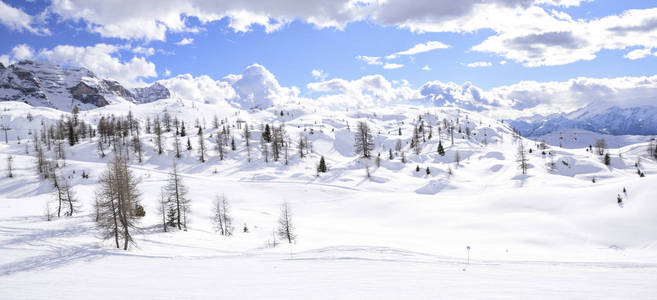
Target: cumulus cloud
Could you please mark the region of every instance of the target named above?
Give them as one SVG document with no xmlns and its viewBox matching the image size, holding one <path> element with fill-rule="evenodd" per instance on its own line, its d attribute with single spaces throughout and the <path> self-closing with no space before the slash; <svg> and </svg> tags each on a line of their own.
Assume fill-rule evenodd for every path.
<svg viewBox="0 0 657 300">
<path fill-rule="evenodd" d="M 355 80 L 347 80 L 339 78 L 333 79 L 327 81 L 308 83 L 307 88 L 312 91 L 323 93 L 322 95 L 316 98 L 318 102 L 329 106 L 340 107 L 358 107 L 369 106 L 377 104 L 387 104 L 401 102 L 420 97 L 418 91 L 410 87 L 407 81 L 403 81 L 394 83 L 389 81 L 381 75 L 368 75 Z"/>
<path fill-rule="evenodd" d="M 146 47 L 137 46 L 132 49 L 133 52 L 137 54 L 141 54 L 147 57 L 155 54 L 155 49 L 151 47 L 146 48 Z"/>
<path fill-rule="evenodd" d="M 295 102 L 299 100 L 299 90 L 295 87 L 282 87 L 273 74 L 264 67 L 258 64 L 249 65 L 241 74 L 230 74 L 219 80 L 215 80 L 206 75 L 195 77 L 189 74 L 179 75 L 175 77 L 158 81 L 169 89 L 175 97 L 212 104 L 221 103 L 227 103 L 243 109 L 263 108 L 278 104 L 284 104 L 290 102 Z"/>
<path fill-rule="evenodd" d="M 34 55 L 34 50 L 29 46 L 25 44 L 21 44 L 16 46 L 12 49 L 12 56 L 17 60 L 23 60 L 32 58 Z"/>
<path fill-rule="evenodd" d="M 422 70 L 426 71 L 430 71 L 431 69 L 428 65 L 424 65 L 426 66 L 422 67 Z"/>
<path fill-rule="evenodd" d="M 311 76 L 312 75 L 314 79 L 322 81 L 326 80 L 328 74 L 326 73 L 322 70 L 313 69 L 311 72 Z"/>
<path fill-rule="evenodd" d="M 398 69 L 404 67 L 404 65 L 403 64 L 391 63 L 387 63 L 382 67 L 385 69 Z"/>
<path fill-rule="evenodd" d="M 414 32 L 444 32 L 467 33 L 483 29 L 491 30 L 492 35 L 471 49 L 476 51 L 492 53 L 530 67 L 568 64 L 583 60 L 593 60 L 601 50 L 621 50 L 630 47 L 657 48 L 657 8 L 628 10 L 622 14 L 593 19 L 574 19 L 562 9 L 592 0 L 426 0 L 413 1 L 395 0 L 364 0 L 360 1 L 346 0 L 322 1 L 315 0 L 261 1 L 145 0 L 141 1 L 121 0 L 111 1 L 53 0 L 47 11 L 66 21 L 83 22 L 88 30 L 104 37 L 145 40 L 166 40 L 167 33 L 198 32 L 208 23 L 223 20 L 236 32 L 250 31 L 256 26 L 262 27 L 267 32 L 278 30 L 295 20 L 311 24 L 318 28 L 328 27 L 342 29 L 349 23 L 363 21 L 381 25 L 407 29 Z M 0 2 L 0 22 L 14 29 L 38 31 L 33 24 L 34 18 L 17 9 Z M 448 47 L 440 42 L 431 41 L 388 55 L 391 59 L 404 55 L 410 55 Z M 380 57 L 358 57 L 370 64 L 381 65 Z"/>
<path fill-rule="evenodd" d="M 225 80 L 230 83 L 235 90 L 238 96 L 235 100 L 234 103 L 243 108 L 266 107 L 275 104 L 281 104 L 297 98 L 299 94 L 299 90 L 295 87 L 281 87 L 274 75 L 261 65 L 254 64 L 246 68 L 242 74 L 229 76 Z"/>
<path fill-rule="evenodd" d="M 492 66 L 492 63 L 488 62 L 480 61 L 479 62 L 475 62 L 467 64 L 466 66 L 471 68 L 488 67 Z"/>
<path fill-rule="evenodd" d="M 5 26 L 12 30 L 20 31 L 24 30 L 38 35 L 49 35 L 50 31 L 37 23 L 39 23 L 39 19 L 28 14 L 21 10 L 11 6 L 7 4 L 3 1 L 0 1 L 0 24 Z"/>
<path fill-rule="evenodd" d="M 479 111 L 487 109 L 492 105 L 499 105 L 499 103 L 493 102 L 486 98 L 483 91 L 469 82 L 460 85 L 452 82 L 444 83 L 440 81 L 430 81 L 420 87 L 419 92 L 422 96 L 419 100 L 428 102 L 430 104 L 438 106 L 452 106 L 466 108 L 466 109 Z"/>
<path fill-rule="evenodd" d="M 635 60 L 639 59 L 644 58 L 652 54 L 652 49 L 647 48 L 645 49 L 638 49 L 631 51 L 624 56 L 624 57 L 629 59 L 631 60 Z"/>
<path fill-rule="evenodd" d="M 426 52 L 432 51 L 438 49 L 445 49 L 451 47 L 438 41 L 429 41 L 429 42 L 417 44 L 409 49 L 404 51 L 400 51 L 386 56 L 386 59 L 393 59 L 398 57 L 402 55 L 413 55 Z"/>
<path fill-rule="evenodd" d="M 524 20 L 522 16 L 513 20 L 515 27 L 504 26 L 494 29 L 497 33 L 471 49 L 477 51 L 494 53 L 503 57 L 531 67 L 569 64 L 577 61 L 595 59 L 599 51 L 606 50 L 622 50 L 630 47 L 653 48 L 657 47 L 657 8 L 628 10 L 619 15 L 613 15 L 594 20 L 573 19 L 565 13 L 554 11 L 549 12 L 539 7 L 534 7 L 529 17 L 534 20 Z M 641 52 L 634 52 L 632 57 L 636 57 Z"/>
<path fill-rule="evenodd" d="M 562 81 L 543 82 L 525 81 L 511 85 L 494 88 L 486 93 L 486 97 L 493 99 L 506 99 L 509 103 L 508 108 L 515 110 L 524 110 L 548 112 L 562 111 L 560 112 L 568 112 L 589 105 L 595 105 L 599 107 L 607 107 L 611 106 L 628 107 L 647 105 L 655 105 L 654 100 L 657 96 L 657 76 L 652 76 L 605 78 L 589 78 L 583 77 Z"/>
<path fill-rule="evenodd" d="M 206 103 L 216 103 L 235 98 L 237 94 L 228 82 L 213 79 L 206 75 L 195 77 L 190 74 L 184 74 L 171 78 L 157 81 L 167 87 L 171 92 L 173 97 L 179 97 L 183 99 L 196 101 Z"/>
<path fill-rule="evenodd" d="M 192 38 L 184 38 L 178 42 L 176 42 L 176 45 L 180 45 L 180 46 L 184 45 L 188 45 L 193 43 L 194 41 L 194 39 Z"/>
<path fill-rule="evenodd" d="M 190 28 L 188 18 L 195 17 L 203 24 L 223 19 L 228 19 L 228 26 L 237 32 L 250 31 L 254 26 L 263 26 L 268 33 L 279 29 L 294 20 L 299 20 L 314 25 L 319 28 L 331 27 L 341 29 L 351 22 L 367 20 L 382 25 L 402 27 L 415 31 L 442 31 L 465 32 L 490 27 L 492 21 L 482 19 L 464 24 L 464 20 L 479 12 L 489 11 L 492 16 L 504 10 L 525 10 L 538 4 L 560 7 L 577 5 L 582 1 L 576 0 L 465 0 L 456 2 L 447 0 L 424 0 L 411 2 L 400 0 L 377 1 L 373 0 L 354 1 L 350 0 L 320 1 L 257 1 L 253 0 L 239 1 L 152 0 L 135 1 L 121 0 L 113 1 L 53 0 L 50 10 L 67 20 L 84 20 L 88 25 L 89 30 L 108 37 L 153 40 L 164 40 L 167 32 L 199 31 L 199 28 Z"/>
</svg>

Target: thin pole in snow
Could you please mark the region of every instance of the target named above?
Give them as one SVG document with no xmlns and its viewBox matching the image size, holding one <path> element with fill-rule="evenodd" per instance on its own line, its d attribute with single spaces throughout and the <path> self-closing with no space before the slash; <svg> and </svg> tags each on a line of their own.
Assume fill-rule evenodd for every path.
<svg viewBox="0 0 657 300">
<path fill-rule="evenodd" d="M 466 247 L 467 251 L 467 264 L 469 265 L 470 250 L 470 246 L 468 246 Z"/>
</svg>

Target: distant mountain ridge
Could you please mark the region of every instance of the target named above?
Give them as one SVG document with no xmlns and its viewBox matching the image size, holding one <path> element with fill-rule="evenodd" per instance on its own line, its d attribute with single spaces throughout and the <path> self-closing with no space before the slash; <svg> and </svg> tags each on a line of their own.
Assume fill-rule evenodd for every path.
<svg viewBox="0 0 657 300">
<path fill-rule="evenodd" d="M 582 129 L 600 133 L 615 135 L 657 135 L 657 106 L 647 106 L 627 107 L 590 105 L 586 107 L 570 113 L 553 114 L 545 116 L 538 115 L 509 121 L 510 125 L 519 130 L 524 136 L 539 136 L 560 130 L 571 129 Z"/>
<path fill-rule="evenodd" d="M 78 105 L 81 109 L 91 109 L 119 102 L 145 103 L 168 98 L 172 95 L 168 89 L 159 83 L 155 83 L 147 87 L 131 90 L 121 85 L 118 81 L 100 78 L 91 71 L 85 68 L 69 68 L 65 69 L 56 64 L 48 62 L 32 61 L 26 60 L 7 66 L 0 64 L 0 101 L 20 101 L 35 106 L 44 106 L 69 111 L 74 105 Z"/>
</svg>

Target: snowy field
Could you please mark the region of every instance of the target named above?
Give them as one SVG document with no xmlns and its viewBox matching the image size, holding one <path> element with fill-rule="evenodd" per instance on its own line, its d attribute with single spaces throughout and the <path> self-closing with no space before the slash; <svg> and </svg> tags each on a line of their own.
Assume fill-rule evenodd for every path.
<svg viewBox="0 0 657 300">
<path fill-rule="evenodd" d="M 557 165 L 550 170 L 548 157 L 535 149 L 536 142 L 524 140 L 530 149 L 528 175 L 521 175 L 516 162 L 516 143 L 505 125 L 470 112 L 442 109 L 425 117 L 436 125 L 444 118 L 464 120 L 467 113 L 474 137 L 457 136 L 453 146 L 443 131 L 441 138 L 448 155 L 436 155 L 437 136 L 423 144 L 421 155 L 412 154 L 407 143 L 416 117 L 422 112 L 408 108 L 382 108 L 372 112 L 341 113 L 300 106 L 287 109 L 296 113 L 285 118 L 292 137 L 312 127 L 313 153 L 302 159 L 293 150 L 288 167 L 279 162 L 264 162 L 255 146 L 253 162 L 247 163 L 244 149 L 228 153 L 228 158 L 220 162 L 213 147 L 208 152 L 208 161 L 201 165 L 191 150 L 178 160 L 191 201 L 189 230 L 164 232 L 157 210 L 161 186 L 165 186 L 173 157 L 170 150 L 171 136 L 167 136 L 168 153 L 159 156 L 154 150 L 151 135 L 144 135 L 145 162 L 130 161 L 130 168 L 140 179 L 141 201 L 147 211 L 134 235 L 135 243 L 127 252 L 113 248 L 112 241 L 102 241 L 93 219 L 94 190 L 108 159 L 97 156 L 95 143 L 85 141 L 68 149 L 63 175 L 69 176 L 81 204 L 79 215 L 46 221 L 44 207 L 55 198 L 50 184 L 36 176 L 33 154 L 26 154 L 27 130 L 40 128 L 40 120 L 58 120 L 60 112 L 13 103 L 9 110 L 15 129 L 8 146 L 1 142 L 2 166 L 8 153 L 14 156 L 15 178 L 0 178 L 0 299 L 65 299 L 78 298 L 111 299 L 400 299 L 657 299 L 657 202 L 653 193 L 657 178 L 657 163 L 646 156 L 647 139 L 612 149 L 611 165 L 604 165 L 602 158 L 579 147 L 551 147 Z M 233 120 L 236 115 L 254 124 L 281 122 L 277 108 L 249 114 L 211 106 L 159 102 L 130 107 L 139 119 L 162 111 L 163 105 L 188 121 L 193 144 L 197 140 L 193 120 L 200 115 L 209 120 L 215 112 Z M 358 120 L 368 120 L 375 131 L 376 151 L 382 153 L 381 167 L 355 157 L 352 130 Z M 231 204 L 236 233 L 228 238 L 217 234 L 211 222 L 213 199 L 223 193 Z M 281 240 L 275 248 L 271 246 L 282 202 L 289 202 L 298 239 L 292 246 Z M 388 159 L 387 151 L 394 146 L 400 126 L 408 163 Z M 100 114 L 125 114 L 127 107 L 113 106 L 85 112 L 82 117 L 93 124 Z M 319 157 L 325 155 L 330 171 L 317 177 L 314 170 Z M 30 110 L 36 121 L 29 122 L 22 117 Z M 637 160 L 646 177 L 636 175 Z M 371 178 L 366 178 L 365 163 L 371 168 Z M 624 199 L 622 209 L 617 203 L 618 194 Z M 23 143 L 18 145 L 16 135 L 22 135 Z M 82 170 L 91 176 L 82 179 Z"/>
</svg>

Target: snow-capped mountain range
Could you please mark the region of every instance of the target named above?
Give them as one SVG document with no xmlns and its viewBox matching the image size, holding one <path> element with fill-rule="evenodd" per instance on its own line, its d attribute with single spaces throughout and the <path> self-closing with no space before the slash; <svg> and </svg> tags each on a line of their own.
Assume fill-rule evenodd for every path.
<svg viewBox="0 0 657 300">
<path fill-rule="evenodd" d="M 599 133 L 615 135 L 653 135 L 657 134 L 657 106 L 622 107 L 614 106 L 602 106 L 590 105 L 570 113 L 553 114 L 545 116 L 538 115 L 514 120 L 510 120 L 510 124 L 524 135 L 534 137 L 568 129 L 582 129 Z"/>
<path fill-rule="evenodd" d="M 25 60 L 6 67 L 0 64 L 0 100 L 5 101 L 11 100 L 24 102 L 34 106 L 44 106 L 66 111 L 70 111 L 75 104 L 82 109 L 90 109 L 104 106 L 109 104 L 122 102 L 143 103 L 151 102 L 156 100 L 169 98 L 170 94 L 167 88 L 158 83 L 142 88 L 131 90 L 125 87 L 116 81 L 97 77 L 93 72 L 85 68 L 69 68 L 65 69 L 55 64 L 46 62 L 29 61 Z"/>
</svg>

